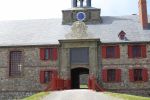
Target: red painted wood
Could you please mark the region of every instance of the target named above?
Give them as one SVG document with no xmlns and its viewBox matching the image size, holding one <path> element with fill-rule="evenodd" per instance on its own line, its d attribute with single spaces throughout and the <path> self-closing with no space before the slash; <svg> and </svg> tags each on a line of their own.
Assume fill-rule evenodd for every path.
<svg viewBox="0 0 150 100">
<path fill-rule="evenodd" d="M 148 80 L 148 71 L 145 67 L 142 71 L 142 75 L 143 81 L 147 82 Z"/>
<path fill-rule="evenodd" d="M 106 46 L 102 46 L 102 58 L 106 58 Z"/>
<path fill-rule="evenodd" d="M 104 82 L 107 82 L 107 69 L 103 69 L 102 72 L 102 78 Z"/>
<path fill-rule="evenodd" d="M 57 48 L 53 48 L 53 52 L 52 53 L 54 62 L 55 60 L 56 62 L 58 55 Z"/>
<path fill-rule="evenodd" d="M 115 56 L 116 58 L 120 58 L 120 48 L 118 44 L 115 49 Z"/>
<path fill-rule="evenodd" d="M 133 69 L 129 69 L 129 79 L 132 83 L 134 80 L 134 74 Z"/>
<path fill-rule="evenodd" d="M 133 58 L 132 53 L 132 45 L 128 45 L 128 58 Z"/>
<path fill-rule="evenodd" d="M 68 79 L 64 81 L 64 85 L 65 89 L 70 89 L 71 87 L 71 81 L 72 80 Z"/>
<path fill-rule="evenodd" d="M 44 82 L 44 78 L 45 72 L 44 71 L 40 71 L 40 83 L 43 84 Z"/>
<path fill-rule="evenodd" d="M 116 80 L 117 82 L 121 82 L 121 69 L 116 69 Z"/>
<path fill-rule="evenodd" d="M 44 48 L 40 48 L 40 59 L 43 60 L 45 59 L 45 49 Z"/>
<path fill-rule="evenodd" d="M 147 54 L 146 45 L 141 45 L 142 57 L 145 58 L 146 58 L 147 55 L 145 54 Z"/>
<path fill-rule="evenodd" d="M 91 89 L 92 89 L 91 84 L 91 78 L 89 76 L 88 81 L 88 88 Z"/>
</svg>

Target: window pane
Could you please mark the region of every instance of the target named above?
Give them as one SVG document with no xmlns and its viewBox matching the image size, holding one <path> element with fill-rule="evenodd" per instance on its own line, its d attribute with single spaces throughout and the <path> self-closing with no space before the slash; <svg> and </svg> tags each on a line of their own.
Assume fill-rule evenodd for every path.
<svg viewBox="0 0 150 100">
<path fill-rule="evenodd" d="M 21 74 L 22 62 L 22 52 L 20 51 L 12 51 L 14 52 L 10 52 L 10 76 L 19 76 Z"/>
<path fill-rule="evenodd" d="M 142 81 L 142 69 L 134 69 L 134 80 L 137 81 Z"/>
<path fill-rule="evenodd" d="M 115 47 L 113 46 L 108 46 L 106 49 L 106 57 L 109 58 L 114 58 L 115 56 Z"/>
<path fill-rule="evenodd" d="M 45 60 L 48 60 L 49 58 L 49 49 L 45 49 Z"/>
<path fill-rule="evenodd" d="M 71 48 L 70 51 L 70 60 L 71 64 L 88 64 L 89 62 L 89 48 Z"/>
<path fill-rule="evenodd" d="M 108 69 L 107 72 L 107 78 L 108 82 L 112 82 L 115 81 L 116 71 L 115 69 Z"/>
<path fill-rule="evenodd" d="M 51 81 L 52 75 L 51 71 L 45 71 L 45 77 L 44 82 L 47 83 Z"/>
<path fill-rule="evenodd" d="M 134 45 L 136 46 L 133 46 L 132 50 L 133 54 L 133 57 L 141 57 L 141 47 L 138 45 Z"/>
</svg>

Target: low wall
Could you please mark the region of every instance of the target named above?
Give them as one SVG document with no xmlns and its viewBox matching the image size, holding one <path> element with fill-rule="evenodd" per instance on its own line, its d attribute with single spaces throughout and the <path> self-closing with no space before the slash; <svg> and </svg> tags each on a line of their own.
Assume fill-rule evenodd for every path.
<svg viewBox="0 0 150 100">
<path fill-rule="evenodd" d="M 3 91 L 1 92 L 0 93 L 0 100 L 19 100 L 26 97 L 30 96 L 38 92 L 28 92 L 20 91 L 22 92 L 10 91 Z"/>
</svg>

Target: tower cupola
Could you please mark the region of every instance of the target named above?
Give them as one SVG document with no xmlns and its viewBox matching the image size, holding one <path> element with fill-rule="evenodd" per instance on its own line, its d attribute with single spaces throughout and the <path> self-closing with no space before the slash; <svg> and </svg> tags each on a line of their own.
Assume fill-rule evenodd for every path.
<svg viewBox="0 0 150 100">
<path fill-rule="evenodd" d="M 87 24 L 97 24 L 101 23 L 100 13 L 100 9 L 92 7 L 91 2 L 91 0 L 72 0 L 71 5 L 73 6 L 71 6 L 72 8 L 66 10 L 62 10 L 62 24 L 67 25 L 67 24 L 71 24 L 76 21 L 82 21 Z"/>
</svg>

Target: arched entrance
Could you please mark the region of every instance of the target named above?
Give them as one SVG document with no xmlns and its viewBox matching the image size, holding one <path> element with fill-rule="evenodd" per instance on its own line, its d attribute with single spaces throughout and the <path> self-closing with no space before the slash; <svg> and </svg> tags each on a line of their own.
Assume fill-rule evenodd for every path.
<svg viewBox="0 0 150 100">
<path fill-rule="evenodd" d="M 80 89 L 80 85 L 83 83 L 87 83 L 85 85 L 89 82 L 87 82 L 89 71 L 89 69 L 87 68 L 75 68 L 71 70 L 71 88 L 74 89 Z"/>
</svg>

